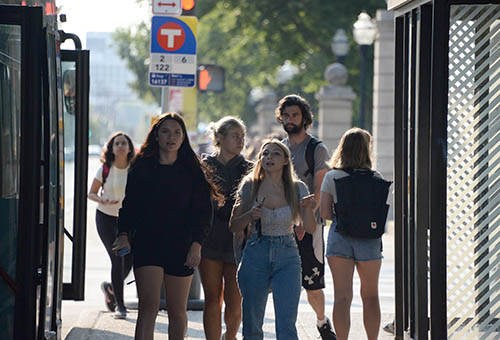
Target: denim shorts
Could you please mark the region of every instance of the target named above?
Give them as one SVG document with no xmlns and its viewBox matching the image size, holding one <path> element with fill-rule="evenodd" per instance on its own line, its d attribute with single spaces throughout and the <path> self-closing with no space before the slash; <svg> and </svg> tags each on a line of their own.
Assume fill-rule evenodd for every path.
<svg viewBox="0 0 500 340">
<path fill-rule="evenodd" d="M 382 253 L 382 238 L 372 239 L 368 239 L 354 238 L 342 233 L 335 231 L 335 224 L 332 224 L 329 230 L 328 235 L 326 254 L 325 256 L 328 257 L 337 256 L 352 259 L 357 262 L 377 260 L 381 260 L 383 258 Z"/>
</svg>

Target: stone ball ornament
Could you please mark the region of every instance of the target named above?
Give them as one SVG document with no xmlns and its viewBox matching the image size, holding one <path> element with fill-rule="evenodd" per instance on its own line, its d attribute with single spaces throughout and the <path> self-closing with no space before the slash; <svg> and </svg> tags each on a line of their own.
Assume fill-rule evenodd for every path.
<svg viewBox="0 0 500 340">
<path fill-rule="evenodd" d="M 328 65 L 326 69 L 325 68 L 324 76 L 325 80 L 329 82 L 330 85 L 335 86 L 345 86 L 347 82 L 348 78 L 348 72 L 346 68 L 343 64 L 338 63 L 335 63 Z"/>
</svg>

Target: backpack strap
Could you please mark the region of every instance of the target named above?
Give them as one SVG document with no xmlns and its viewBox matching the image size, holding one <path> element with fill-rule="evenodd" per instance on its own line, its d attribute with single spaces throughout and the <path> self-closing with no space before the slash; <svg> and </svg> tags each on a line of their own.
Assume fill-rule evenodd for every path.
<svg viewBox="0 0 500 340">
<path fill-rule="evenodd" d="M 357 170 L 350 168 L 342 168 L 338 169 L 341 170 L 347 173 L 352 176 L 352 175 L 356 174 L 361 175 L 368 175 L 368 174 L 373 176 L 376 173 L 372 170 L 368 169 L 363 169 Z"/>
<path fill-rule="evenodd" d="M 105 183 L 110 171 L 110 167 L 106 164 L 103 164 L 102 181 L 102 185 L 103 187 Z"/>
<path fill-rule="evenodd" d="M 314 163 L 315 165 L 314 158 L 314 154 L 316 146 L 322 141 L 314 137 L 311 137 L 306 147 L 305 156 L 306 163 L 308 167 L 308 168 L 304 174 L 304 177 L 307 177 L 309 174 L 314 175 Z"/>
</svg>

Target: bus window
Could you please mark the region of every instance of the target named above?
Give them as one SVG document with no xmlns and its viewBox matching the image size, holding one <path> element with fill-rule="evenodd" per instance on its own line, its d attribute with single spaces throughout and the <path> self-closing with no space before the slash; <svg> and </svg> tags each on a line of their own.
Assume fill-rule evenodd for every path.
<svg viewBox="0 0 500 340">
<path fill-rule="evenodd" d="M 20 163 L 20 128 L 21 106 L 21 30 L 19 25 L 0 25 L 0 271 L 15 283 L 16 275 L 18 220 L 19 183 Z M 0 339 L 12 339 L 14 330 L 14 310 L 15 296 L 14 287 L 5 279 L 0 279 L 0 328 Z"/>
<path fill-rule="evenodd" d="M 75 134 L 74 95 L 70 95 L 72 91 L 74 94 L 75 78 L 75 62 L 71 61 L 62 61 L 63 85 L 63 105 L 64 137 L 64 216 L 64 225 L 67 232 L 65 236 L 63 280 L 65 282 L 71 282 L 72 266 L 73 243 L 69 236 L 74 234 L 73 226 L 74 216 L 74 199 L 75 183 L 74 179 L 75 175 Z"/>
<path fill-rule="evenodd" d="M 64 100 L 65 112 L 74 115 L 75 113 L 75 105 L 76 83 L 76 74 L 74 69 L 69 69 L 64 71 L 63 78 L 63 90 Z"/>
<path fill-rule="evenodd" d="M 89 60 L 89 50 L 61 50 L 61 60 L 63 100 L 64 152 L 64 222 L 65 234 L 64 245 L 63 294 L 63 299 L 81 301 L 84 297 L 86 221 L 88 150 L 88 130 Z"/>
</svg>

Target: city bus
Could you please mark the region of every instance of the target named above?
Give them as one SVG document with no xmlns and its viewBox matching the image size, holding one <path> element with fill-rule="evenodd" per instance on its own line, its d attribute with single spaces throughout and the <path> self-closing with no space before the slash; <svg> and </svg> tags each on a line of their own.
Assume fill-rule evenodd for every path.
<svg viewBox="0 0 500 340">
<path fill-rule="evenodd" d="M 87 168 L 89 89 L 89 51 L 82 49 L 78 36 L 58 30 L 55 0 L 0 0 L 0 340 L 61 340 L 61 300 L 84 300 Z M 74 41 L 74 50 L 60 50 L 61 44 L 68 39 Z M 69 252 L 69 259 L 63 256 Z"/>
</svg>

